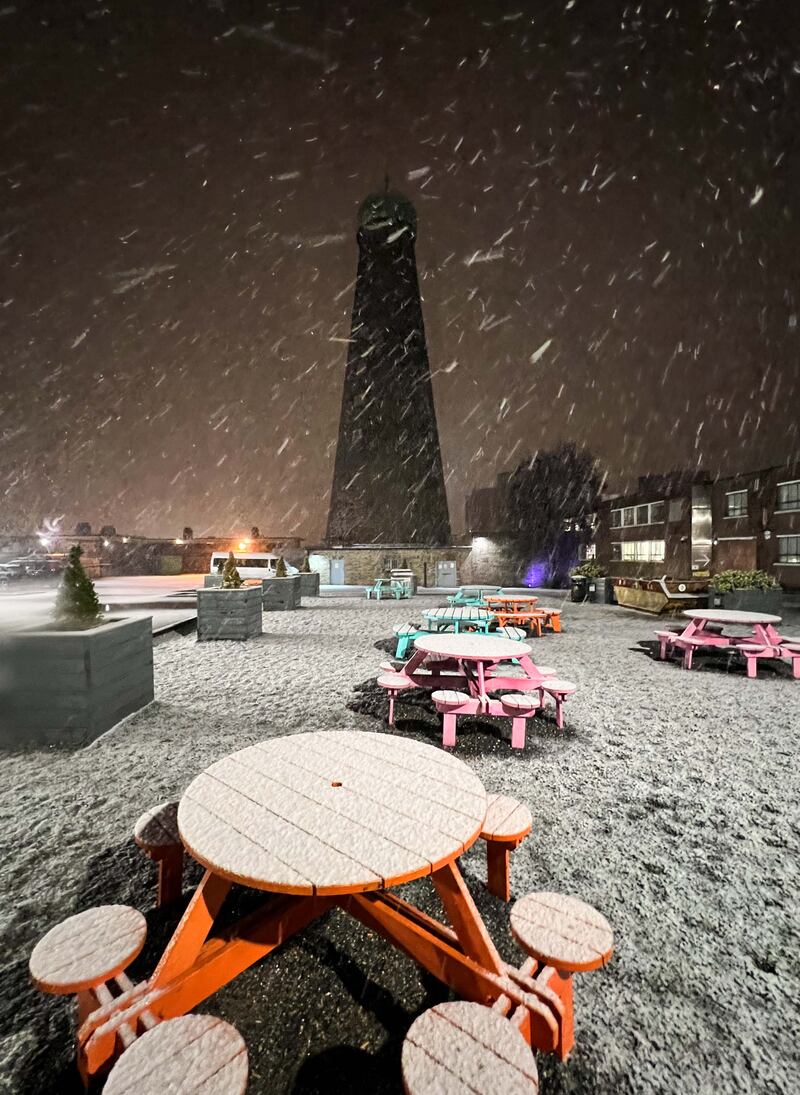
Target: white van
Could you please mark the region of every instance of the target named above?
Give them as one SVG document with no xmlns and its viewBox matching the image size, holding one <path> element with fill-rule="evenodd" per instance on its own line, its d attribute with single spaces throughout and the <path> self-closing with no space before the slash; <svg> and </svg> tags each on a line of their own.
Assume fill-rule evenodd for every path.
<svg viewBox="0 0 800 1095">
<path fill-rule="evenodd" d="M 271 553 L 247 552 L 236 552 L 235 557 L 235 564 L 240 576 L 243 580 L 256 579 L 261 579 L 275 576 L 279 556 Z M 230 552 L 213 552 L 211 557 L 210 574 L 221 574 Z M 298 573 L 298 569 L 286 563 L 287 574 L 292 575 Z"/>
</svg>

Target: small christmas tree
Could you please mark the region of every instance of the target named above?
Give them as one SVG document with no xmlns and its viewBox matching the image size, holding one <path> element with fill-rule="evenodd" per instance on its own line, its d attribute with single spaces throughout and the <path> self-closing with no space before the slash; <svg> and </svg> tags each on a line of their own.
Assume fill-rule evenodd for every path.
<svg viewBox="0 0 800 1095">
<path fill-rule="evenodd" d="M 276 566 L 276 577 L 281 578 L 287 577 L 288 573 L 285 562 L 283 556 L 280 556 Z"/>
<path fill-rule="evenodd" d="M 231 551 L 223 567 L 221 587 L 225 589 L 238 589 L 244 584 L 235 565 L 235 557 Z"/>
<path fill-rule="evenodd" d="M 64 572 L 55 605 L 55 618 L 62 622 L 88 625 L 101 619 L 101 609 L 93 583 L 86 573 L 80 560 L 82 549 L 78 543 L 70 549 L 68 564 Z"/>
<path fill-rule="evenodd" d="M 305 574 L 312 573 L 310 565 L 309 555 L 306 555 L 300 568 L 301 572 Z"/>
</svg>

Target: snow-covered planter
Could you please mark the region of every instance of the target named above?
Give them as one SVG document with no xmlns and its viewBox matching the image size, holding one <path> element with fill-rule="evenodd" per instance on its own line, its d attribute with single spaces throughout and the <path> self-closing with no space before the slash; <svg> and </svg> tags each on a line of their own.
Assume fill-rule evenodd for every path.
<svg viewBox="0 0 800 1095">
<path fill-rule="evenodd" d="M 303 572 L 301 571 L 299 575 L 300 581 L 300 597 L 317 597 L 320 593 L 320 574 L 317 572 Z"/>
<path fill-rule="evenodd" d="M 783 592 L 779 586 L 765 589 L 733 589 L 722 592 L 718 591 L 712 586 L 711 591 L 710 603 L 715 607 L 736 611 L 749 611 L 769 614 L 780 615 L 782 610 Z"/>
<path fill-rule="evenodd" d="M 299 609 L 301 601 L 301 575 L 297 574 L 293 576 L 268 578 L 262 580 L 263 611 L 268 611 Z"/>
<path fill-rule="evenodd" d="M 151 702 L 154 695 L 152 626 L 150 617 L 131 619 L 110 619 L 92 627 L 76 630 L 51 628 L 7 634 L 0 642 L 0 745 L 5 748 L 47 745 L 80 745 L 89 742 L 121 720 Z"/>
<path fill-rule="evenodd" d="M 197 591 L 197 641 L 229 639 L 243 641 L 262 634 L 262 600 L 261 589 L 257 586 L 245 586 L 235 589 L 211 588 Z"/>
</svg>

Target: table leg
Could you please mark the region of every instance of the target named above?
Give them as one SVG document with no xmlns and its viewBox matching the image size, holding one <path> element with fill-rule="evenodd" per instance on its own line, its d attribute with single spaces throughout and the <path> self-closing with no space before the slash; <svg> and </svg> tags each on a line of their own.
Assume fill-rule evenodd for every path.
<svg viewBox="0 0 800 1095">
<path fill-rule="evenodd" d="M 496 973 L 502 973 L 503 963 L 483 923 L 456 863 L 450 862 L 432 874 L 432 880 L 457 936 L 466 954 L 480 963 L 483 967 Z"/>
</svg>

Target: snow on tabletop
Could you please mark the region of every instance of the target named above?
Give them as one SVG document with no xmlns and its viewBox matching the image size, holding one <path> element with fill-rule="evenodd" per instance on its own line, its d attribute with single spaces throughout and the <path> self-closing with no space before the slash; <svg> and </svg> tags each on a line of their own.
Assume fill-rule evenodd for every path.
<svg viewBox="0 0 800 1095">
<path fill-rule="evenodd" d="M 472 634 L 451 634 L 447 633 L 421 637 L 414 640 L 414 645 L 418 650 L 434 654 L 449 655 L 456 658 L 495 661 L 505 658 L 517 658 L 530 653 L 532 648 L 529 644 L 498 637 Z"/>
<path fill-rule="evenodd" d="M 577 689 L 577 685 L 573 682 L 562 678 L 548 677 L 544 684 L 545 691 L 563 693 L 574 693 Z"/>
<path fill-rule="evenodd" d="M 532 824 L 532 817 L 529 809 L 526 805 L 511 797 L 499 794 L 489 794 L 487 798 L 487 812 L 483 823 L 481 835 L 486 838 L 497 839 L 517 837 L 530 831 Z"/>
<path fill-rule="evenodd" d="M 144 917 L 136 910 L 124 905 L 106 905 L 85 910 L 55 926 L 35 945 L 29 960 L 30 975 L 36 985 L 43 990 L 54 993 L 70 993 L 99 984 L 124 969 L 140 952 L 145 942 L 147 927 Z"/>
<path fill-rule="evenodd" d="M 688 609 L 683 611 L 684 616 L 692 619 L 713 622 L 748 625 L 759 624 L 777 624 L 781 622 L 782 617 L 775 615 L 742 610 L 711 609 L 707 610 L 699 609 Z"/>
<path fill-rule="evenodd" d="M 527 710 L 533 710 L 539 707 L 539 702 L 538 695 L 518 694 L 508 694 L 499 697 L 502 706 L 512 711 Z"/>
<path fill-rule="evenodd" d="M 460 761 L 443 765 L 440 751 L 408 739 L 387 736 L 313 733 L 265 742 L 218 761 L 193 781 L 180 802 L 179 823 L 182 839 L 195 859 L 226 877 L 259 888 L 284 892 L 336 894 L 379 888 L 418 877 L 457 856 L 477 835 L 485 812 L 485 793 L 475 774 Z M 347 777 L 344 769 L 351 761 L 374 787 L 375 781 L 404 786 L 404 802 L 415 800 L 421 811 L 420 824 L 404 828 L 393 809 L 377 809 Z M 306 751 L 310 752 L 318 770 L 302 767 Z M 453 809 L 463 811 L 452 836 Z"/>
<path fill-rule="evenodd" d="M 613 932 L 607 920 L 589 905 L 573 896 L 549 892 L 531 893 L 518 900 L 510 911 L 511 930 L 521 947 L 529 954 L 561 969 L 579 971 L 595 968 L 607 962 L 613 950 Z"/>
<path fill-rule="evenodd" d="M 410 1027 L 402 1048 L 401 1060 L 404 1082 L 409 1095 L 462 1095 L 467 1091 L 475 1095 L 533 1095 L 538 1091 L 538 1076 L 535 1060 L 521 1033 L 508 1019 L 477 1003 L 454 1001 L 438 1005 L 419 1016 Z"/>
<path fill-rule="evenodd" d="M 470 701 L 471 697 L 467 694 L 457 690 L 446 689 L 434 691 L 431 695 L 432 700 L 436 703 L 451 705 L 456 706 Z"/>
<path fill-rule="evenodd" d="M 247 1089 L 248 1057 L 244 1039 L 232 1025 L 212 1015 L 189 1014 L 163 1022 L 141 1036 L 123 1053 L 114 1066 L 104 1087 L 104 1095 L 173 1095 L 202 1091 L 203 1095 L 239 1095 Z"/>
</svg>

